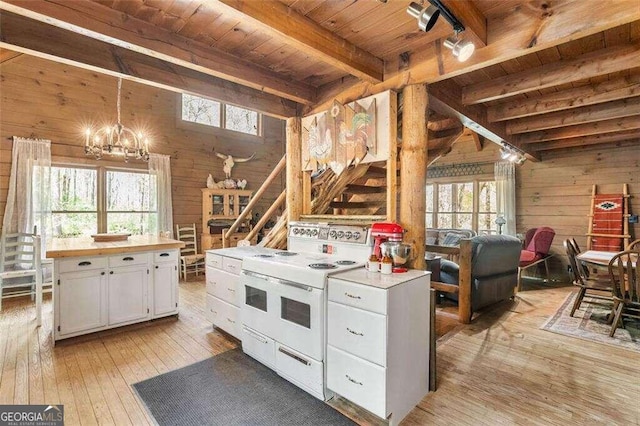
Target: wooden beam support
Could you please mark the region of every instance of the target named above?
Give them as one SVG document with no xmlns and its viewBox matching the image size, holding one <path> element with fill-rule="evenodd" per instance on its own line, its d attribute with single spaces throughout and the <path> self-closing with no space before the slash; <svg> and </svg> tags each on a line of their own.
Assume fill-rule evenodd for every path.
<svg viewBox="0 0 640 426">
<path fill-rule="evenodd" d="M 301 120 L 300 116 L 287 119 L 286 126 L 286 197 L 287 215 L 288 223 L 299 220 L 304 208 L 303 194 L 304 194 L 302 170 L 302 141 Z"/>
<path fill-rule="evenodd" d="M 636 97 L 601 104 L 588 106 L 565 111 L 560 111 L 543 115 L 536 116 L 519 119 L 508 122 L 506 126 L 508 134 L 517 134 L 537 131 L 579 124 L 608 120 L 636 115 L 640 115 L 640 97 Z"/>
<path fill-rule="evenodd" d="M 310 104 L 315 101 L 315 88 L 308 85 L 283 78 L 273 71 L 263 68 L 244 59 L 168 31 L 150 23 L 94 2 L 83 1 L 44 0 L 40 1 L 9 0 L 0 2 L 0 9 L 5 10 L 128 49 L 160 59 L 166 62 L 174 64 L 300 103 Z"/>
<path fill-rule="evenodd" d="M 603 49 L 585 54 L 573 59 L 567 59 L 550 63 L 499 78 L 473 84 L 464 87 L 462 93 L 462 101 L 464 105 L 470 105 L 503 99 L 516 95 L 546 88 L 557 86 L 633 68 L 640 63 L 640 45 L 627 45 Z"/>
<path fill-rule="evenodd" d="M 384 64 L 382 60 L 342 38 L 315 22 L 278 1 L 273 0 L 265 1 L 241 0 L 216 0 L 215 3 L 219 5 L 225 13 L 232 13 L 244 20 L 248 19 L 255 24 L 264 32 L 280 39 L 313 57 L 368 82 L 377 83 L 383 81 Z"/>
<path fill-rule="evenodd" d="M 463 34 L 465 39 L 473 41 L 476 49 L 487 46 L 487 21 L 485 17 L 472 0 L 443 0 L 442 2 L 458 19 L 465 26 L 465 30 Z"/>
<path fill-rule="evenodd" d="M 460 62 L 450 54 L 448 49 L 438 49 L 435 43 L 410 56 L 408 68 L 405 60 L 400 59 L 387 61 L 385 65 L 385 81 L 375 85 L 361 82 L 345 81 L 341 84 L 329 84 L 318 92 L 318 101 L 313 107 L 306 110 L 304 114 L 327 110 L 335 99 L 342 103 L 347 103 L 365 96 L 376 94 L 389 89 L 399 89 L 408 84 L 433 83 L 533 53 L 612 28 L 640 20 L 640 8 L 630 8 L 628 1 L 613 1 L 607 3 L 607 13 L 603 14 L 601 8 L 594 7 L 592 2 L 581 0 L 566 0 L 562 2 L 539 2 L 528 4 L 525 8 L 521 4 L 505 5 L 505 8 L 511 8 L 507 13 L 487 20 L 487 39 L 491 41 L 486 47 L 477 49 L 472 57 L 466 62 Z"/>
<path fill-rule="evenodd" d="M 279 97 L 188 69 L 98 40 L 4 11 L 0 15 L 0 48 L 6 48 L 46 59 L 64 63 L 86 69 L 135 81 L 171 91 L 194 94 L 249 108 L 280 118 L 290 117 L 297 114 L 298 110 L 297 104 Z"/>
<path fill-rule="evenodd" d="M 436 148 L 428 150 L 428 165 L 432 164 L 440 158 L 444 156 L 449 153 L 452 149 L 453 145 L 464 135 L 464 127 L 460 127 L 456 129 L 456 133 L 440 141 L 436 145 L 434 142 L 433 146 Z M 431 145 L 432 140 L 429 140 L 429 144 Z"/>
<path fill-rule="evenodd" d="M 390 103 L 390 120 L 388 130 L 388 156 L 386 168 L 386 214 L 388 222 L 397 222 L 398 208 L 397 203 L 398 195 L 397 191 L 398 181 L 398 126 L 397 122 L 398 118 L 398 97 L 397 93 L 392 91 L 390 94 L 389 105 Z"/>
<path fill-rule="evenodd" d="M 559 140 L 547 142 L 536 143 L 531 145 L 531 149 L 539 152 L 541 151 L 554 150 L 566 148 L 573 148 L 577 147 L 609 143 L 633 140 L 640 142 L 640 131 L 636 130 L 622 132 L 599 134 Z"/>
<path fill-rule="evenodd" d="M 409 266 L 416 269 L 425 269 L 425 235 L 426 219 L 424 214 L 426 207 L 426 173 L 428 138 L 426 123 L 429 101 L 426 85 L 411 85 L 404 88 L 403 93 L 402 141 L 401 160 L 400 212 L 400 223 L 407 231 L 403 240 L 412 246 L 412 258 Z"/>
<path fill-rule="evenodd" d="M 487 117 L 490 122 L 509 120 L 560 111 L 638 96 L 640 96 L 640 73 L 630 75 L 592 85 L 581 86 L 573 89 L 550 93 L 526 99 L 520 99 L 491 106 L 487 108 Z"/>
<path fill-rule="evenodd" d="M 640 129 L 640 116 L 632 116 L 616 119 L 596 122 L 534 132 L 514 136 L 512 140 L 519 145 L 526 144 L 533 144 L 546 141 L 571 138 L 585 136 L 619 132 L 629 130 Z"/>
<path fill-rule="evenodd" d="M 479 152 L 483 149 L 484 137 L 475 132 L 471 130 L 470 132 L 476 148 L 476 151 Z"/>
</svg>

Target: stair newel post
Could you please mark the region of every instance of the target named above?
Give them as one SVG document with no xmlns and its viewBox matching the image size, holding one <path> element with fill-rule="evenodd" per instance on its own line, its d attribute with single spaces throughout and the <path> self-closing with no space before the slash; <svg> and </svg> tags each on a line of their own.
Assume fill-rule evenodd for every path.
<svg viewBox="0 0 640 426">
<path fill-rule="evenodd" d="M 287 216 L 288 222 L 299 220 L 303 209 L 304 203 L 303 198 L 304 192 L 302 170 L 302 144 L 301 117 L 293 117 L 286 120 L 286 194 Z"/>
<path fill-rule="evenodd" d="M 400 198 L 400 223 L 407 231 L 403 240 L 412 246 L 413 254 L 410 267 L 417 269 L 425 269 L 425 232 L 426 220 L 425 216 L 426 206 L 426 179 L 428 139 L 427 126 L 428 94 L 426 85 L 417 84 L 406 86 L 403 90 L 402 145 L 401 153 Z"/>
</svg>

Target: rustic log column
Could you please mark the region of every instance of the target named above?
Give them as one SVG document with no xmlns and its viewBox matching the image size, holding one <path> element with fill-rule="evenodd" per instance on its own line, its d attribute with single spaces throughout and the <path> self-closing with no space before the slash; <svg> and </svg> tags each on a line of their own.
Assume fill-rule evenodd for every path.
<svg viewBox="0 0 640 426">
<path fill-rule="evenodd" d="M 428 143 L 427 120 L 428 97 L 426 85 L 411 85 L 403 89 L 403 102 L 401 165 L 400 186 L 400 223 L 407 231 L 403 241 L 412 245 L 413 255 L 410 267 L 417 269 L 425 269 L 425 230 L 426 186 L 427 150 Z"/>
<path fill-rule="evenodd" d="M 286 129 L 286 196 L 287 216 L 288 222 L 299 220 L 302 212 L 304 203 L 303 198 L 304 190 L 303 186 L 302 165 L 302 144 L 301 121 L 300 117 L 287 118 Z"/>
</svg>

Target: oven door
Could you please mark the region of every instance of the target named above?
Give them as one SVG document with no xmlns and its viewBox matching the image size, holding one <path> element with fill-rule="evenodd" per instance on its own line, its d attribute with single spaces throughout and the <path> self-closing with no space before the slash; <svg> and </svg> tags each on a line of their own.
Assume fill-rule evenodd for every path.
<svg viewBox="0 0 640 426">
<path fill-rule="evenodd" d="M 270 337 L 274 337 L 274 330 L 277 320 L 277 298 L 273 290 L 274 285 L 270 281 L 270 277 L 260 274 L 247 271 L 242 271 L 241 276 L 241 283 L 244 293 L 244 299 L 241 307 L 242 319 L 243 324 Z"/>
<path fill-rule="evenodd" d="M 276 340 L 291 348 L 319 361 L 323 360 L 324 317 L 325 311 L 323 290 L 284 280 L 272 279 L 277 297 L 275 305 L 278 319 Z"/>
</svg>

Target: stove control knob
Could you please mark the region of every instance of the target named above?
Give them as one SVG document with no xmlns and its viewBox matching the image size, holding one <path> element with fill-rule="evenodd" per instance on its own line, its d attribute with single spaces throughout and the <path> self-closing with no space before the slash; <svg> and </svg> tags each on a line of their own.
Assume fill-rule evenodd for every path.
<svg viewBox="0 0 640 426">
<path fill-rule="evenodd" d="M 304 231 L 305 235 L 310 235 L 310 231 L 309 229 L 305 229 Z"/>
<path fill-rule="evenodd" d="M 294 235 L 296 235 L 301 231 L 297 228 L 293 228 L 293 231 L 292 231 Z"/>
<path fill-rule="evenodd" d="M 361 234 L 360 232 L 354 232 L 353 234 L 353 238 L 356 240 L 358 240 L 360 238 Z"/>
<path fill-rule="evenodd" d="M 312 232 L 312 236 L 314 236 L 314 237 L 318 235 L 319 231 L 316 229 L 315 228 Z"/>
<path fill-rule="evenodd" d="M 331 230 L 333 231 L 330 231 L 329 236 L 332 238 L 336 238 L 336 234 L 337 234 L 335 230 Z"/>
<path fill-rule="evenodd" d="M 349 238 L 350 240 L 352 236 L 352 232 L 348 231 L 345 233 L 345 237 L 348 241 Z"/>
<path fill-rule="evenodd" d="M 337 237 L 341 239 L 342 238 L 344 237 L 344 233 L 343 231 L 339 231 L 337 234 Z"/>
</svg>

